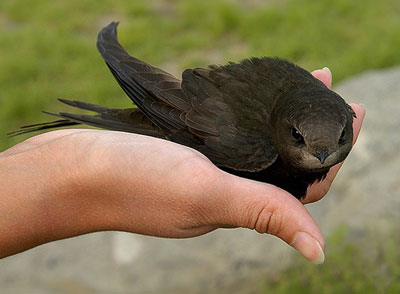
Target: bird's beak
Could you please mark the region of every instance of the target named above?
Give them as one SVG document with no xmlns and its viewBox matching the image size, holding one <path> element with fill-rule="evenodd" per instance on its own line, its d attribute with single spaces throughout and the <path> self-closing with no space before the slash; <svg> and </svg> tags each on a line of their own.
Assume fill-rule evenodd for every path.
<svg viewBox="0 0 400 294">
<path fill-rule="evenodd" d="M 324 163 L 326 159 L 329 155 L 327 151 L 322 151 L 318 150 L 317 152 L 316 150 L 315 156 L 318 158 L 321 163 L 321 164 L 325 164 Z"/>
</svg>

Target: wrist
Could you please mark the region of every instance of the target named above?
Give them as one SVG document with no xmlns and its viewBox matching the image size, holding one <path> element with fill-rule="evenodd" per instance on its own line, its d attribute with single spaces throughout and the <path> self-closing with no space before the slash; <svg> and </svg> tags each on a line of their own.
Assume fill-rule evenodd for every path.
<svg viewBox="0 0 400 294">
<path fill-rule="evenodd" d="M 51 241 L 70 237 L 90 232 L 96 230 L 96 222 L 94 213 L 86 213 L 92 210 L 94 205 L 88 201 L 84 192 L 85 182 L 85 174 L 68 160 L 68 155 L 56 148 L 52 149 L 43 146 L 0 158 L 0 257 L 11 255 Z"/>
</svg>

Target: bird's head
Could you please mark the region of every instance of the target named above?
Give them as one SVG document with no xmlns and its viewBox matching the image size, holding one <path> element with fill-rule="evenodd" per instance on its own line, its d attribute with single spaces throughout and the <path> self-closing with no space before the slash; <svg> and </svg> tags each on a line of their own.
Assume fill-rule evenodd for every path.
<svg viewBox="0 0 400 294">
<path fill-rule="evenodd" d="M 300 90 L 292 93 L 294 99 L 286 99 L 287 101 L 273 112 L 272 116 L 272 120 L 274 124 L 274 134 L 272 135 L 274 142 L 279 154 L 284 162 L 290 163 L 295 168 L 303 170 L 316 170 L 328 168 L 344 160 L 350 151 L 352 146 L 353 134 L 352 125 L 354 113 L 346 102 L 338 95 L 330 90 L 324 89 L 323 91 L 310 93 L 304 90 Z"/>
</svg>

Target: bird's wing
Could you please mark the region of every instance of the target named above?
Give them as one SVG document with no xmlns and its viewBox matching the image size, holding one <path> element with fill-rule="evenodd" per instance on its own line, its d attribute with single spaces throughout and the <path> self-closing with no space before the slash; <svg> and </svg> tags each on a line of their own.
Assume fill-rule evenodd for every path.
<svg viewBox="0 0 400 294">
<path fill-rule="evenodd" d="M 144 114 L 156 125 L 163 130 L 171 140 L 178 142 L 185 140 L 186 144 L 199 150 L 217 165 L 245 171 L 256 171 L 266 168 L 275 161 L 277 155 L 270 138 L 265 130 L 267 122 L 259 118 L 260 109 L 256 101 L 250 101 L 250 107 L 241 112 L 249 119 L 242 119 L 235 113 L 231 103 L 226 99 L 229 94 L 224 91 L 220 91 L 213 80 L 208 75 L 209 71 L 202 69 L 184 71 L 183 82 L 164 71 L 129 55 L 118 42 L 116 30 L 118 23 L 114 22 L 102 29 L 98 36 L 97 47 L 103 58 L 121 87 Z M 193 135 L 205 143 L 196 144 L 200 142 Z"/>
<path fill-rule="evenodd" d="M 263 105 L 257 100 L 252 100 L 247 97 L 243 97 L 242 93 L 234 93 L 229 91 L 229 85 L 220 85 L 217 79 L 222 79 L 234 83 L 238 82 L 231 76 L 213 77 L 212 69 L 188 69 L 183 74 L 182 89 L 190 100 L 192 109 L 182 114 L 184 120 L 190 131 L 204 140 L 204 146 L 197 148 L 217 165 L 244 171 L 258 171 L 266 168 L 274 162 L 278 155 L 273 145 L 268 128 L 269 115 L 263 111 Z"/>
<path fill-rule="evenodd" d="M 113 22 L 99 32 L 97 43 L 97 47 L 103 58 L 114 76 L 124 91 L 146 116 L 148 116 L 156 125 L 162 129 L 172 133 L 185 127 L 184 123 L 179 117 L 182 111 L 186 111 L 190 110 L 191 106 L 181 88 L 181 81 L 170 74 L 162 70 L 129 55 L 118 42 L 116 29 L 119 23 Z"/>
</svg>

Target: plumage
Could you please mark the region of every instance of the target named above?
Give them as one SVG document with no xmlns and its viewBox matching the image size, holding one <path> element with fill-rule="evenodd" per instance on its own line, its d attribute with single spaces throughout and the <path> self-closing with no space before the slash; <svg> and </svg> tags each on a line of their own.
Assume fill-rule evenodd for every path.
<svg viewBox="0 0 400 294">
<path fill-rule="evenodd" d="M 60 101 L 71 106 L 95 112 L 95 115 L 87 115 L 64 113 L 48 113 L 62 119 L 57 121 L 23 127 L 13 135 L 44 129 L 77 124 L 84 124 L 107 129 L 137 133 L 162 138 L 194 148 L 206 155 L 214 164 L 231 173 L 248 178 L 274 184 L 285 189 L 298 198 L 303 197 L 309 185 L 325 176 L 331 166 L 345 159 L 351 148 L 353 112 L 344 100 L 305 70 L 285 60 L 277 58 L 251 58 L 238 63 L 185 70 L 182 75 L 182 81 L 162 70 L 129 55 L 118 42 L 116 31 L 118 23 L 113 22 L 99 32 L 97 44 L 98 50 L 120 86 L 138 108 L 114 109 L 83 102 L 60 99 Z"/>
</svg>

